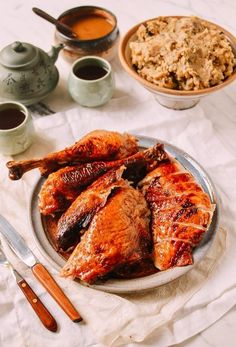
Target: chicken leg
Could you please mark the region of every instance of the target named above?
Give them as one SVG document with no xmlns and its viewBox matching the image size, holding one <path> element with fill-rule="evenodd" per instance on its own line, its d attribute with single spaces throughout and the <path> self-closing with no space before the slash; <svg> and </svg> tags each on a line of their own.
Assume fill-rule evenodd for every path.
<svg viewBox="0 0 236 347">
<path fill-rule="evenodd" d="M 132 155 L 138 151 L 137 142 L 136 138 L 128 134 L 121 134 L 117 132 L 102 130 L 97 130 L 89 133 L 80 140 L 70 147 L 68 147 L 61 151 L 52 153 L 41 159 L 18 161 L 20 162 L 10 161 L 6 164 L 9 170 L 9 177 L 13 180 L 17 180 L 21 178 L 24 173 L 35 168 L 40 168 L 41 174 L 46 176 L 50 173 L 55 171 L 62 166 L 72 165 L 74 163 L 78 163 L 91 162 L 101 160 L 117 160 Z"/>
<path fill-rule="evenodd" d="M 163 145 L 158 144 L 153 147 L 141 152 L 139 152 L 127 158 L 110 162 L 99 162 L 87 163 L 76 166 L 65 167 L 49 175 L 49 176 L 42 186 L 39 196 L 39 204 L 40 212 L 45 215 L 54 214 L 57 212 L 61 212 L 67 209 L 71 203 L 75 200 L 81 191 L 103 174 L 113 168 L 115 169 L 122 165 L 126 166 L 125 178 L 127 178 L 132 181 L 142 179 L 146 173 L 146 168 L 151 162 L 152 166 L 154 161 L 159 163 L 167 157 L 167 155 L 163 149 Z M 140 175 L 140 170 L 143 176 Z"/>
</svg>

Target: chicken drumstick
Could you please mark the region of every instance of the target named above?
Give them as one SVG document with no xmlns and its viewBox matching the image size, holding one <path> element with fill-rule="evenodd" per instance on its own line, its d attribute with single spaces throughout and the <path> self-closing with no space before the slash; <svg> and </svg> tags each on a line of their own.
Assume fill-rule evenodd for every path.
<svg viewBox="0 0 236 347">
<path fill-rule="evenodd" d="M 138 150 L 136 137 L 126 134 L 121 134 L 117 132 L 102 130 L 97 130 L 89 133 L 73 145 L 58 152 L 51 153 L 41 159 L 29 160 L 25 160 L 17 162 L 13 161 L 9 161 L 7 164 L 10 179 L 17 180 L 21 178 L 24 173 L 35 168 L 40 168 L 40 170 L 42 175 L 47 175 L 61 167 L 77 163 L 91 162 L 101 160 L 115 160 L 127 157 L 137 152 Z"/>
<path fill-rule="evenodd" d="M 160 162 L 164 160 L 167 156 L 161 144 L 158 144 L 153 147 L 141 152 L 139 152 L 131 156 L 124 159 L 108 162 L 101 161 L 101 162 L 86 163 L 76 166 L 70 166 L 62 168 L 55 172 L 50 174 L 49 176 L 42 186 L 39 196 L 39 204 L 40 212 L 45 215 L 54 214 L 66 210 L 69 206 L 77 197 L 83 189 L 109 170 L 117 168 L 124 164 L 128 170 L 126 172 L 125 177 L 132 181 L 138 177 L 140 179 L 144 178 L 140 176 L 139 171 L 142 171 L 142 174 L 145 175 L 146 167 L 155 160 L 155 161 Z"/>
</svg>

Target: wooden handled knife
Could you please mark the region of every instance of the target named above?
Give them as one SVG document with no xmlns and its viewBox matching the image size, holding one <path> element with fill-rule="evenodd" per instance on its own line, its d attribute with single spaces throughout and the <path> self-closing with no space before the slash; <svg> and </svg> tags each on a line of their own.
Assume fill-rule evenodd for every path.
<svg viewBox="0 0 236 347">
<path fill-rule="evenodd" d="M 33 290 L 26 281 L 18 272 L 12 265 L 9 261 L 3 250 L 1 246 L 1 241 L 0 243 L 0 264 L 2 264 L 9 268 L 17 284 L 23 293 L 35 312 L 45 327 L 49 330 L 53 332 L 57 332 L 57 324 L 54 318 L 38 297 Z"/>
<path fill-rule="evenodd" d="M 30 267 L 34 275 L 37 279 L 58 304 L 62 309 L 70 318 L 74 322 L 78 322 L 82 320 L 81 316 L 68 298 L 48 271 L 42 264 L 38 262 L 36 258 L 32 252 L 28 247 L 23 239 L 20 235 L 8 221 L 4 217 L 0 215 L 0 232 L 4 235 L 10 246 L 17 256 L 29 267 Z"/>
</svg>

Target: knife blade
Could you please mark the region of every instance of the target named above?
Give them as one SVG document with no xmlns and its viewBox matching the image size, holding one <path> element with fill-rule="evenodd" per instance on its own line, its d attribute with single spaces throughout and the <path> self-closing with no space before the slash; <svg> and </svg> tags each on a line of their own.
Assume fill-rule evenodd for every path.
<svg viewBox="0 0 236 347">
<path fill-rule="evenodd" d="M 59 286 L 47 269 L 39 262 L 37 260 L 32 251 L 29 249 L 24 240 L 11 224 L 0 214 L 0 232 L 4 235 L 8 242 L 10 246 L 18 257 L 29 267 L 30 267 L 35 277 L 39 281 L 58 304 L 62 309 L 70 318 L 74 322 L 78 322 L 82 320 L 80 315 L 71 302 Z"/>
<path fill-rule="evenodd" d="M 0 243 L 0 263 L 6 266 L 10 269 L 13 276 L 18 286 L 21 290 L 37 315 L 44 326 L 49 330 L 53 332 L 57 332 L 57 324 L 54 318 L 48 310 L 44 305 L 36 294 L 27 282 L 12 265 L 8 259 L 2 248 L 1 244 L 1 240 Z"/>
</svg>

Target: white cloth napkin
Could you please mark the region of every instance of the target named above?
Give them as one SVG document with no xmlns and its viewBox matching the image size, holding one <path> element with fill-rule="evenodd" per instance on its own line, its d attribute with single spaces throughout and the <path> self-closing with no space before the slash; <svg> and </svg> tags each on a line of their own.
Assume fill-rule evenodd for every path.
<svg viewBox="0 0 236 347">
<path fill-rule="evenodd" d="M 71 322 L 36 281 L 30 271 L 7 249 L 6 250 L 13 263 L 40 296 L 43 301 L 54 315 L 60 326 L 58 333 L 54 334 L 46 330 L 39 322 L 21 293 L 16 287 L 13 279 L 7 269 L 0 270 L 0 346 L 9 347 L 40 347 L 48 345 L 60 347 L 136 345 L 162 347 L 178 343 L 203 330 L 216 321 L 236 303 L 236 278 L 235 274 L 236 260 L 234 255 L 236 247 L 236 225 L 233 221 L 233 213 L 235 213 L 236 193 L 233 183 L 235 178 L 236 164 L 235 155 L 230 142 L 225 147 L 221 136 L 214 128 L 214 124 L 208 112 L 212 106 L 210 97 L 208 103 L 203 101 L 193 109 L 185 111 L 174 111 L 165 109 L 159 105 L 151 94 L 143 92 L 143 97 L 135 98 L 116 94 L 109 104 L 97 109 L 76 108 L 69 111 L 35 120 L 36 135 L 34 143 L 28 151 L 20 155 L 15 159 L 38 157 L 52 151 L 58 150 L 72 143 L 90 130 L 102 128 L 113 130 L 131 132 L 142 135 L 150 136 L 167 141 L 185 150 L 203 165 L 208 172 L 215 184 L 222 201 L 222 210 L 221 223 L 214 242 L 206 257 L 184 276 L 168 284 L 145 293 L 118 296 L 97 291 L 58 277 L 56 273 L 39 252 L 34 244 L 27 220 L 27 206 L 29 202 L 29 192 L 40 174 L 35 170 L 28 173 L 19 181 L 9 181 L 4 163 L 12 158 L 1 156 L 1 188 L 0 211 L 17 229 L 42 263 L 46 265 L 81 313 L 84 318 L 84 323 L 76 324 Z M 229 123 L 223 120 L 222 125 L 224 132 L 230 131 Z"/>
</svg>

